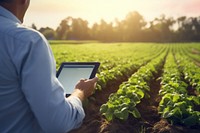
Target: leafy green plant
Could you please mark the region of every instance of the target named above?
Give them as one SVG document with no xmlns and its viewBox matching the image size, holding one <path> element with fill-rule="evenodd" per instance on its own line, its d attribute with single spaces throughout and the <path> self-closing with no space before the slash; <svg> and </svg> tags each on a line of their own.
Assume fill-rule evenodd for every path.
<svg viewBox="0 0 200 133">
<path fill-rule="evenodd" d="M 127 82 L 123 82 L 120 86 L 119 90 L 115 93 L 111 95 L 110 95 L 109 99 L 107 103 L 102 105 L 100 109 L 100 111 L 105 117 L 108 121 L 110 121 L 116 118 L 117 118 L 121 120 L 127 120 L 130 113 L 133 117 L 137 118 L 141 118 L 141 114 L 140 113 L 136 107 L 136 105 L 140 103 L 142 98 L 148 98 L 150 97 L 149 92 L 150 91 L 149 82 L 153 79 L 154 75 L 154 74 L 158 72 L 158 68 L 161 67 L 162 63 L 163 62 L 165 53 L 164 53 L 160 56 L 150 62 L 146 65 L 142 67 L 135 73 L 129 78 Z"/>
<path fill-rule="evenodd" d="M 161 117 L 167 119 L 170 123 L 175 124 L 181 124 L 186 126 L 190 126 L 199 125 L 200 123 L 200 113 L 199 111 L 195 111 L 194 108 L 195 105 L 199 105 L 200 97 L 190 96 L 187 93 L 187 84 L 181 80 L 182 75 L 181 72 L 183 69 L 179 70 L 177 65 L 175 62 L 173 55 L 170 53 L 167 58 L 166 63 L 164 67 L 164 73 L 163 73 L 161 85 L 162 85 L 161 89 L 159 93 L 162 95 L 162 99 L 159 104 L 159 112 L 161 115 Z"/>
<path fill-rule="evenodd" d="M 193 97 L 192 98 L 187 95 L 183 94 L 173 93 L 174 94 L 169 93 L 163 96 L 161 101 L 159 104 L 159 113 L 162 114 L 162 117 L 165 118 L 173 124 L 182 124 L 187 126 L 191 126 L 198 125 L 200 124 L 200 112 L 194 110 Z"/>
</svg>

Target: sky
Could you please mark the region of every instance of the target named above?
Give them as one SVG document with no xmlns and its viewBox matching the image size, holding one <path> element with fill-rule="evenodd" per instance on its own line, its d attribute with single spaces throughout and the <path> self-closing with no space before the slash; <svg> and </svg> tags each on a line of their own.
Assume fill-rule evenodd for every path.
<svg viewBox="0 0 200 133">
<path fill-rule="evenodd" d="M 148 22 L 161 15 L 164 14 L 168 17 L 172 17 L 176 18 L 181 16 L 196 17 L 200 17 L 200 0 L 31 0 L 30 5 L 25 17 L 24 22 L 25 25 L 30 26 L 34 23 L 37 28 L 46 27 L 50 27 L 56 29 L 59 25 L 61 21 L 69 16 L 76 18 L 80 17 L 81 18 L 88 21 L 90 25 L 103 19 L 107 22 L 113 22 L 116 18 L 119 20 L 123 20 L 130 11 L 136 11 L 140 13 L 144 18 Z"/>
</svg>

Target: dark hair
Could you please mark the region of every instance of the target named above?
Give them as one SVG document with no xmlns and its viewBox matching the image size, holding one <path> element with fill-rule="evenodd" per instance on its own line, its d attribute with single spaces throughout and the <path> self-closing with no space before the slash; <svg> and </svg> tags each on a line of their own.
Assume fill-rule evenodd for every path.
<svg viewBox="0 0 200 133">
<path fill-rule="evenodd" d="M 14 1 L 12 0 L 0 0 L 0 3 L 8 3 Z"/>
</svg>

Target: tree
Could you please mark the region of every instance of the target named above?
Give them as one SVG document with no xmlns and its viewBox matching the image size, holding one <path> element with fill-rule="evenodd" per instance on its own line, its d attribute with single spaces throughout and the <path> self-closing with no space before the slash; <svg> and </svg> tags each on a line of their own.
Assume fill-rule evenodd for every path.
<svg viewBox="0 0 200 133">
<path fill-rule="evenodd" d="M 162 42 L 166 42 L 189 41 L 200 41 L 200 17 L 192 17 L 188 18 L 184 16 L 180 17 L 175 20 L 174 18 L 170 17 L 167 18 L 165 15 L 161 15 L 148 23 L 144 20 L 142 15 L 135 11 L 128 13 L 124 20 L 119 21 L 117 18 L 113 23 L 108 23 L 103 19 L 98 23 L 94 23 L 90 29 L 88 26 L 88 21 L 78 18 L 67 17 L 66 19 L 62 20 L 59 26 L 56 31 L 56 35 L 57 35 L 56 39 L 60 39 L 62 40 L 66 39 L 81 40 L 92 39 L 109 42 L 114 41 L 128 41 L 132 42 L 141 41 Z M 50 34 L 52 34 L 52 30 L 46 30 L 44 34 L 50 38 Z M 37 27 L 33 25 L 33 27 Z"/>
<path fill-rule="evenodd" d="M 89 32 L 88 23 L 87 21 L 80 18 L 68 18 L 68 21 L 72 22 L 71 23 L 71 25 L 69 25 L 69 30 L 70 28 L 69 33 L 69 38 L 67 39 L 79 40 L 83 40 L 90 39 Z"/>
<path fill-rule="evenodd" d="M 90 33 L 92 33 L 92 37 L 95 39 L 102 41 L 106 41 L 109 42 L 114 40 L 115 39 L 114 36 L 113 28 L 112 24 L 113 25 L 112 23 L 108 23 L 102 19 L 101 18 L 100 24 L 95 23 L 92 28 Z"/>
<path fill-rule="evenodd" d="M 125 32 L 124 37 L 125 35 L 125 40 L 130 41 L 140 41 L 142 38 L 142 30 L 146 24 L 146 23 L 143 18 L 138 12 L 135 11 L 133 12 L 128 13 L 128 14 L 125 19 L 123 23 L 122 21 L 123 25 L 123 29 Z"/>
<path fill-rule="evenodd" d="M 194 18 L 192 17 L 188 18 L 184 17 L 181 17 L 177 19 L 178 23 L 179 23 L 179 27 L 177 31 L 178 36 L 180 41 L 199 41 L 200 27 L 200 23 L 198 18 Z"/>
<path fill-rule="evenodd" d="M 62 20 L 59 26 L 56 31 L 57 35 L 56 39 L 57 38 L 59 40 L 63 40 L 67 39 L 67 33 L 69 29 L 69 27 L 67 19 L 63 19 L 65 20 Z"/>
<path fill-rule="evenodd" d="M 165 17 L 165 15 L 161 15 L 159 18 L 155 18 L 153 22 L 151 24 L 151 28 L 156 36 L 154 36 L 158 38 L 156 40 L 160 42 L 171 42 L 173 39 L 173 28 L 172 30 L 173 25 L 175 22 L 173 18 L 172 17 L 168 18 Z"/>
<path fill-rule="evenodd" d="M 40 28 L 40 30 L 39 30 L 47 39 L 48 40 L 55 40 L 56 38 L 56 31 L 55 31 L 51 28 L 47 27 L 45 28 Z"/>
<path fill-rule="evenodd" d="M 90 39 L 89 33 L 88 22 L 85 20 L 80 19 L 82 18 L 77 18 L 67 17 L 67 18 L 61 21 L 60 25 L 57 29 L 56 31 L 57 33 L 57 39 L 64 40 L 68 39 L 71 40 L 81 40 Z"/>
<path fill-rule="evenodd" d="M 35 29 L 36 31 L 37 29 L 37 28 L 35 24 L 33 23 L 31 26 L 31 28 Z"/>
</svg>

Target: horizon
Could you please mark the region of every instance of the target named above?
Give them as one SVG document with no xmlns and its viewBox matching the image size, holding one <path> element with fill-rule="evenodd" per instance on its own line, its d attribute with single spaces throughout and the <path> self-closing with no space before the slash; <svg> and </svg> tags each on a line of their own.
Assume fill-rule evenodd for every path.
<svg viewBox="0 0 200 133">
<path fill-rule="evenodd" d="M 24 24 L 28 26 L 35 24 L 37 28 L 45 27 L 49 27 L 55 29 L 57 28 L 62 20 L 70 16 L 74 18 L 80 18 L 88 21 L 90 27 L 92 24 L 97 23 L 102 19 L 108 22 L 112 22 L 116 19 L 121 20 L 125 19 L 126 16 L 129 12 L 136 11 L 142 15 L 145 21 L 149 22 L 153 20 L 161 15 L 165 15 L 166 17 L 170 17 L 177 18 L 182 16 L 193 17 L 200 17 L 200 0 L 175 0 L 177 1 L 169 0 L 162 1 L 158 0 L 151 0 L 151 2 L 147 4 L 146 2 L 149 2 L 149 0 L 117 0 L 119 1 L 113 0 L 86 0 L 82 1 L 78 0 L 60 0 L 56 1 L 52 0 L 45 1 L 35 0 L 30 2 L 30 6 L 27 12 L 24 20 Z"/>
</svg>

